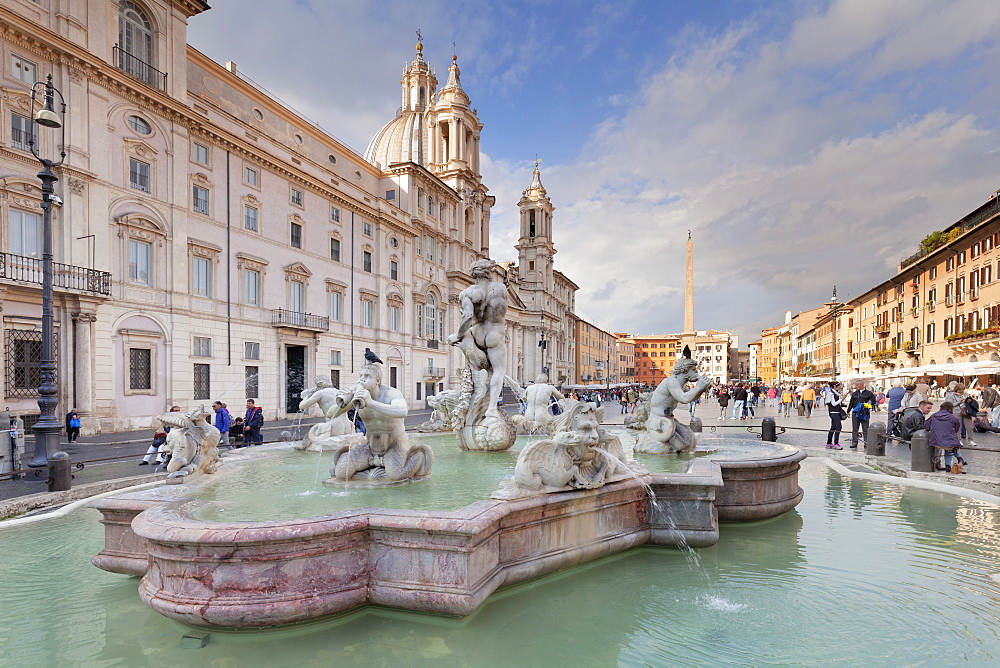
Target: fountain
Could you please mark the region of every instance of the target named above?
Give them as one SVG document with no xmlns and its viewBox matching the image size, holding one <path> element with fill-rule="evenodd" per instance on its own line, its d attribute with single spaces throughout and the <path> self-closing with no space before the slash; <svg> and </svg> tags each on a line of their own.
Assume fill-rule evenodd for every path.
<svg viewBox="0 0 1000 668">
<path fill-rule="evenodd" d="M 354 425 L 346 414 L 336 415 L 335 412 L 339 405 L 336 398 L 341 395 L 341 390 L 335 387 L 323 376 L 317 376 L 314 387 L 304 390 L 301 395 L 302 400 L 299 405 L 300 411 L 304 411 L 316 404 L 327 420 L 312 426 L 307 434 L 295 449 L 313 451 L 335 451 L 345 446 L 350 447 L 363 443 L 364 435 L 356 432 Z"/>
</svg>

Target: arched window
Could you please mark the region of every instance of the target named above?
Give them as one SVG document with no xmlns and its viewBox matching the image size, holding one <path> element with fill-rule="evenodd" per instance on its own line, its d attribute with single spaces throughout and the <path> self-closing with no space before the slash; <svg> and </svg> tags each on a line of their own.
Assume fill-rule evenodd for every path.
<svg viewBox="0 0 1000 668">
<path fill-rule="evenodd" d="M 121 52 L 119 66 L 128 73 L 152 85 L 159 85 L 155 78 L 157 73 L 153 69 L 155 65 L 154 33 L 153 26 L 146 13 L 140 6 L 130 0 L 122 0 L 120 4 L 118 41 Z"/>
<path fill-rule="evenodd" d="M 433 294 L 428 294 L 426 300 L 426 305 L 424 311 L 425 330 L 424 335 L 428 338 L 434 338 L 437 330 L 437 317 L 436 300 Z"/>
</svg>

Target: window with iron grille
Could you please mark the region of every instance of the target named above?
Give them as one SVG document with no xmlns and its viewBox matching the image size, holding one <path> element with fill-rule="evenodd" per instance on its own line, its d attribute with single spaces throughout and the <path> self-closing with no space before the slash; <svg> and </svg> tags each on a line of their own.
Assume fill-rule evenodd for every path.
<svg viewBox="0 0 1000 668">
<path fill-rule="evenodd" d="M 6 396 L 12 398 L 37 396 L 37 388 L 41 381 L 40 374 L 42 340 L 40 331 L 7 329 L 6 334 Z M 58 334 L 54 332 L 54 350 L 58 351 Z"/>
<path fill-rule="evenodd" d="M 196 212 L 207 215 L 209 214 L 209 192 L 207 189 L 197 186 L 193 186 L 193 210 Z"/>
<path fill-rule="evenodd" d="M 11 145 L 15 148 L 24 151 L 30 151 L 30 143 L 37 144 L 37 136 L 33 122 L 29 118 L 16 113 L 11 113 Z"/>
<path fill-rule="evenodd" d="M 245 391 L 247 399 L 255 399 L 259 398 L 259 367 L 255 366 L 245 366 Z"/>
<path fill-rule="evenodd" d="M 260 360 L 260 342 L 245 342 L 245 351 L 244 358 L 248 360 Z"/>
<path fill-rule="evenodd" d="M 130 390 L 152 390 L 152 374 L 151 370 L 152 352 L 151 348 L 129 348 L 129 386 Z"/>
<path fill-rule="evenodd" d="M 331 383 L 333 387 L 340 388 L 340 369 L 332 369 L 330 373 L 331 373 Z"/>
<path fill-rule="evenodd" d="M 130 159 L 130 187 L 147 193 L 151 192 L 150 187 L 150 165 L 144 162 L 134 159 Z"/>
<path fill-rule="evenodd" d="M 194 400 L 206 400 L 211 398 L 210 383 L 210 365 L 206 364 L 194 364 Z"/>
</svg>

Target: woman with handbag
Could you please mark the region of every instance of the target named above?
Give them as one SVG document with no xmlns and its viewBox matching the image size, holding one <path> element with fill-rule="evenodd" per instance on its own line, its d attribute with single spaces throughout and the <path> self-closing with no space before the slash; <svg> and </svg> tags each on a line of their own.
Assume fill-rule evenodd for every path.
<svg viewBox="0 0 1000 668">
<path fill-rule="evenodd" d="M 841 450 L 842 446 L 839 443 L 842 427 L 842 420 L 846 417 L 846 413 L 843 408 L 842 404 L 841 383 L 833 381 L 824 393 L 824 400 L 826 404 L 831 423 L 828 434 L 826 448 L 830 449 Z"/>
</svg>

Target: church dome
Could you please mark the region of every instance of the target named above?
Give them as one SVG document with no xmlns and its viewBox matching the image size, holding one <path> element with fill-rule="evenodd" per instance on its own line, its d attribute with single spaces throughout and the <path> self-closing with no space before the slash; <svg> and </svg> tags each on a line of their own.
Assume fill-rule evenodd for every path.
<svg viewBox="0 0 1000 668">
<path fill-rule="evenodd" d="M 379 165 L 384 168 L 392 164 L 402 162 L 412 162 L 424 165 L 424 148 L 426 137 L 423 115 L 421 111 L 404 109 L 374 136 L 363 157 L 370 163 Z"/>
</svg>

